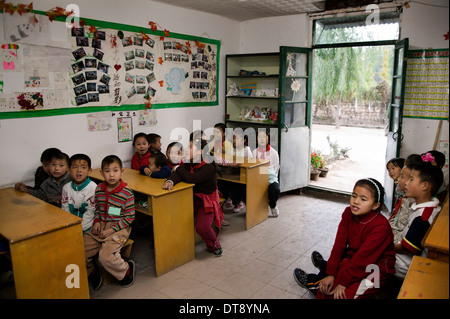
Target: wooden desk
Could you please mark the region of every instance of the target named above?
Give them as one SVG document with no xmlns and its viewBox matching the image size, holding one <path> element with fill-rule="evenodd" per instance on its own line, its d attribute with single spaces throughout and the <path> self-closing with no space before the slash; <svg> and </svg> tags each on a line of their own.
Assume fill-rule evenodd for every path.
<svg viewBox="0 0 450 319">
<path fill-rule="evenodd" d="M 17 191 L 12 188 L 0 189 L 0 234 L 7 239 L 9 243 L 16 293 L 16 298 L 89 298 L 89 293 L 81 219 L 56 207 L 28 194 Z M 69 278 L 69 282 L 76 271 L 70 270 L 66 271 L 66 267 L 72 264 L 78 266 L 79 272 L 79 288 L 68 288 L 65 281 Z"/>
<path fill-rule="evenodd" d="M 423 246 L 428 249 L 427 257 L 429 258 L 436 259 L 442 261 L 449 262 L 449 207 L 448 194 L 441 211 L 438 216 L 434 221 L 428 233 L 425 237 L 423 242 Z"/>
<path fill-rule="evenodd" d="M 148 196 L 148 208 L 143 207 L 135 204 L 136 211 L 142 213 L 153 216 L 154 247 L 156 276 L 159 276 L 195 258 L 194 230 L 193 193 L 193 184 L 178 183 L 170 192 L 161 188 L 165 179 L 157 179 L 148 177 L 140 174 L 139 171 L 126 168 L 121 179 L 135 192 L 143 194 Z M 89 176 L 94 179 L 100 181 L 104 180 L 100 173 L 100 169 L 95 169 Z"/>
<path fill-rule="evenodd" d="M 239 166 L 240 174 L 234 174 L 218 176 L 218 179 L 235 183 L 246 184 L 246 228 L 247 230 L 262 222 L 267 219 L 268 215 L 268 170 L 270 161 L 261 159 L 234 158 L 234 162 L 241 163 Z"/>
<path fill-rule="evenodd" d="M 436 260 L 418 256 L 414 256 L 412 260 L 411 264 L 399 293 L 398 299 L 449 299 L 449 264 L 447 263 Z"/>
</svg>

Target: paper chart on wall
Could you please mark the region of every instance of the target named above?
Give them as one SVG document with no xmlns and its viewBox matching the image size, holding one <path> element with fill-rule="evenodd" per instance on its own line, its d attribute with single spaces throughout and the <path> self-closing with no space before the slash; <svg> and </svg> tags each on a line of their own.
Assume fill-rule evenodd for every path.
<svg viewBox="0 0 450 319">
<path fill-rule="evenodd" d="M 405 87 L 404 106 L 403 113 L 404 117 L 434 119 L 441 120 L 449 118 L 449 49 L 437 49 L 435 50 L 417 50 L 409 51 L 407 66 Z"/>
<path fill-rule="evenodd" d="M 73 89 L 70 93 L 73 106 L 113 106 L 143 104 L 149 98 L 153 104 L 204 102 L 216 102 L 217 62 L 217 46 L 213 44 L 208 44 L 166 37 L 162 39 L 158 36 L 112 29 L 96 29 L 95 33 L 91 33 L 85 28 L 75 28 L 70 31 L 73 58 L 71 63 L 70 82 Z"/>
</svg>

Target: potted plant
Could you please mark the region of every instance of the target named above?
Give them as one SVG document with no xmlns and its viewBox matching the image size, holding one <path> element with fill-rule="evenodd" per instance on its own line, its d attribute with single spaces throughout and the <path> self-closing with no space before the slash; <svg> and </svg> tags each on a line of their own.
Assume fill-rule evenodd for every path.
<svg viewBox="0 0 450 319">
<path fill-rule="evenodd" d="M 320 170 L 319 172 L 320 162 L 322 160 L 322 156 L 321 156 L 320 152 L 313 151 L 312 153 L 311 151 L 311 167 L 310 176 L 311 180 L 317 180 L 319 176 Z"/>
<path fill-rule="evenodd" d="M 326 162 L 325 158 L 321 157 L 323 158 L 320 161 L 319 168 L 318 168 L 320 172 L 319 177 L 326 177 L 329 170 L 326 166 L 325 168 Z"/>
</svg>

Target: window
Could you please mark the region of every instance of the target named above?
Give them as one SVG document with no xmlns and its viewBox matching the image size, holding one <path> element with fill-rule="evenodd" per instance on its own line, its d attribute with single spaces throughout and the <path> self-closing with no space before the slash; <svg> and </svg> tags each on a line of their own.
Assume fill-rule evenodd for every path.
<svg viewBox="0 0 450 319">
<path fill-rule="evenodd" d="M 314 20 L 313 46 L 318 45 L 323 45 L 377 41 L 381 41 L 398 40 L 400 31 L 399 26 L 399 12 L 386 12 L 379 14 L 378 24 L 373 24 L 374 20 L 369 15 L 357 16 L 349 16 L 320 19 Z"/>
</svg>

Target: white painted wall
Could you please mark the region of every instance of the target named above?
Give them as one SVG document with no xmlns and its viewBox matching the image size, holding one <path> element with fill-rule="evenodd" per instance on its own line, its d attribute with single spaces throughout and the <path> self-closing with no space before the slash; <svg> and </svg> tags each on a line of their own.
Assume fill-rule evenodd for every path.
<svg viewBox="0 0 450 319">
<path fill-rule="evenodd" d="M 224 55 L 239 52 L 239 23 L 218 16 L 180 8 L 146 0 L 133 0 L 132 2 L 119 0 L 98 1 L 86 0 L 42 0 L 34 2 L 34 10 L 46 11 L 57 6 L 65 7 L 68 3 L 76 3 L 80 8 L 80 15 L 83 17 L 145 27 L 149 27 L 148 22 L 153 21 L 172 32 L 221 40 L 221 54 L 219 74 L 219 106 L 181 108 L 157 110 L 158 125 L 148 128 L 139 127 L 135 117 L 133 124 L 133 133 L 143 132 L 148 133 L 155 132 L 162 136 L 163 151 L 169 143 L 169 136 L 172 128 L 181 127 L 191 131 L 193 127 L 193 120 L 201 120 L 202 128 L 212 127 L 215 123 L 223 121 L 224 109 L 224 84 L 223 77 L 225 72 Z M 0 187 L 10 186 L 19 181 L 26 181 L 33 185 L 34 171 L 40 164 L 39 159 L 43 150 L 49 147 L 58 147 L 70 156 L 79 152 L 88 154 L 92 158 L 94 168 L 99 167 L 102 159 L 109 154 L 116 154 L 124 161 L 127 168 L 134 152 L 131 142 L 118 143 L 117 131 L 115 121 L 110 131 L 96 132 L 88 132 L 86 114 L 36 118 L 0 120 L 0 147 L 2 151 L 0 157 Z M 0 30 L 0 41 L 3 36 L 3 30 Z"/>
<path fill-rule="evenodd" d="M 278 52 L 281 45 L 311 47 L 311 27 L 308 16 L 304 14 L 290 16 L 258 19 L 242 22 L 240 28 L 241 35 L 240 44 L 241 53 L 262 52 Z M 449 18 L 448 9 L 440 7 L 433 7 L 432 5 L 449 6 L 449 0 L 432 0 L 423 2 L 431 5 L 424 5 L 420 3 L 410 2 L 410 8 L 405 8 L 401 17 L 401 38 L 409 37 L 410 49 L 449 48 L 449 41 L 444 40 L 443 34 L 447 33 L 449 29 Z M 439 121 L 435 120 L 411 119 L 403 119 L 403 133 L 404 137 L 400 155 L 405 157 L 412 153 L 421 153 L 432 149 Z M 440 138 L 443 139 L 449 135 L 449 121 L 444 121 L 442 127 Z"/>
<path fill-rule="evenodd" d="M 409 38 L 410 49 L 449 48 L 449 41 L 444 39 L 443 35 L 449 31 L 449 14 L 447 8 L 438 7 L 434 7 L 420 3 L 412 2 L 409 8 L 405 8 L 402 16 L 402 20 L 401 24 L 402 28 L 401 32 L 402 38 Z M 401 150 L 401 156 L 405 157 L 413 153 L 422 153 L 432 149 L 438 127 L 439 121 L 435 120 L 413 119 L 404 118 L 403 123 L 403 133 L 404 137 Z M 440 139 L 449 139 L 449 121 L 443 121 L 440 135 Z M 431 1 L 421 2 L 433 5 L 449 6 L 449 0 L 429 0 Z"/>
</svg>

